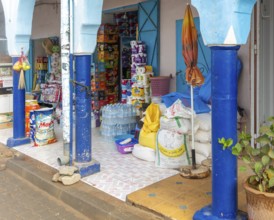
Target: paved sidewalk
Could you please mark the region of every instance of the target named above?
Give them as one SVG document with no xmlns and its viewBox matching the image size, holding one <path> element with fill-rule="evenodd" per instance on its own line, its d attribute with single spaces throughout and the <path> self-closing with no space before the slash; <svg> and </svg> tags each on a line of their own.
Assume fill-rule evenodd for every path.
<svg viewBox="0 0 274 220">
<path fill-rule="evenodd" d="M 65 186 L 59 182 L 57 183 L 52 182 L 52 177 L 57 171 L 57 170 L 17 151 L 15 149 L 11 149 L 0 143 L 0 220 L 12 220 L 20 219 L 33 220 L 44 219 L 53 220 L 57 219 L 72 220 L 84 219 L 97 220 L 158 220 L 162 219 L 167 220 L 168 218 L 134 207 L 134 205 L 123 202 L 95 188 L 80 181 L 70 186 Z"/>
<path fill-rule="evenodd" d="M 46 219 L 51 220 L 55 219 L 59 220 L 78 220 L 82 219 L 84 220 L 89 218 L 78 212 L 66 204 L 58 200 L 27 181 L 9 169 L 6 169 L 6 164 L 9 159 L 11 159 L 19 153 L 11 149 L 6 148 L 4 145 L 0 144 L 0 220 L 31 220 Z"/>
<path fill-rule="evenodd" d="M 65 204 L 44 192 L 20 177 L 8 169 L 5 169 L 0 172 L 0 220 L 14 220 L 18 219 L 31 220 L 46 219 L 51 220 L 56 219 L 69 220 L 88 219 L 83 215 Z"/>
</svg>

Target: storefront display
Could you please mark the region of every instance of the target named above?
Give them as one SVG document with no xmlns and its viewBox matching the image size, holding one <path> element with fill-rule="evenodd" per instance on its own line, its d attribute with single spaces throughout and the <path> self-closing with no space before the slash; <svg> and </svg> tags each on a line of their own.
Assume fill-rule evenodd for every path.
<svg viewBox="0 0 274 220">
<path fill-rule="evenodd" d="M 97 37 L 97 63 L 93 64 L 95 65 L 94 71 L 92 71 L 92 79 L 91 83 L 92 95 L 92 110 L 100 110 L 101 107 L 107 104 L 112 104 L 118 102 L 118 72 L 119 56 L 118 35 L 117 26 L 108 24 L 105 24 L 100 26 Z"/>
</svg>

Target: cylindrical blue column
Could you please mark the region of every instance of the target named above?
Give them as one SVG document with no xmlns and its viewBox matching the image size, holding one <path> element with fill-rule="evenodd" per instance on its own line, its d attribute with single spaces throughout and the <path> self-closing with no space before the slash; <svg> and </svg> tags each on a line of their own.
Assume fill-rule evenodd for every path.
<svg viewBox="0 0 274 220">
<path fill-rule="evenodd" d="M 238 92 L 237 89 L 238 85 L 237 80 L 237 53 L 239 46 L 228 47 L 220 46 L 211 47 L 212 67 L 212 214 L 218 218 L 231 219 L 236 218 L 238 210 L 237 209 L 237 158 L 231 153 L 231 149 L 222 150 L 222 145 L 218 143 L 218 138 L 233 138 L 233 143 L 237 143 L 237 96 Z"/>
<path fill-rule="evenodd" d="M 13 138 L 16 139 L 25 138 L 25 89 L 18 89 L 19 80 L 20 74 L 20 72 L 13 70 L 13 126 Z M 12 63 L 15 64 L 19 59 L 19 57 L 12 57 Z"/>
<path fill-rule="evenodd" d="M 70 83 L 70 136 L 69 153 L 69 161 L 70 167 L 73 163 L 73 129 L 74 125 L 73 118 L 73 100 L 74 88 L 73 83 Z M 70 79 L 73 80 L 74 78 L 74 72 L 73 63 L 74 59 L 73 58 L 73 54 L 70 54 Z"/>
<path fill-rule="evenodd" d="M 76 150 L 75 161 L 79 163 L 90 162 L 92 158 L 91 157 L 91 125 L 91 98 L 86 89 L 82 86 L 77 83 L 80 83 L 86 86 L 90 89 L 91 79 L 90 71 L 91 67 L 91 55 L 75 55 L 75 65 L 76 75 L 75 79 L 76 81 L 76 90 L 75 88 L 76 100 Z"/>
</svg>

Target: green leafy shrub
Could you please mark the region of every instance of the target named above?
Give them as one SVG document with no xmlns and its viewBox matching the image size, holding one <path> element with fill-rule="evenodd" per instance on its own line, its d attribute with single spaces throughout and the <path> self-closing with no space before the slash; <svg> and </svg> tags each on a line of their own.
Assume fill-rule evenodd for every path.
<svg viewBox="0 0 274 220">
<path fill-rule="evenodd" d="M 262 126 L 259 131 L 259 136 L 254 140 L 257 144 L 256 148 L 253 146 L 251 146 L 251 142 L 252 136 L 245 132 L 241 132 L 238 138 L 238 141 L 235 146 L 232 147 L 232 154 L 236 156 L 249 166 L 253 172 L 252 176 L 248 177 L 248 182 L 250 186 L 260 191 L 265 192 L 269 192 L 274 193 L 274 117 L 270 117 L 267 124 Z"/>
</svg>

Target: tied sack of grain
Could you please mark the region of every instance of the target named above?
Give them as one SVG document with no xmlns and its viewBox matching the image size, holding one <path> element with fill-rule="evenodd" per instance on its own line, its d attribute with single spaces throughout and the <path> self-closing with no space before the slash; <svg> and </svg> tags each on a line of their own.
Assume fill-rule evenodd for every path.
<svg viewBox="0 0 274 220">
<path fill-rule="evenodd" d="M 163 130 L 167 130 L 179 133 L 180 134 L 191 134 L 191 120 L 189 119 L 183 118 L 181 117 L 169 118 L 165 116 L 162 116 L 160 119 L 160 129 Z M 197 132 L 199 125 L 198 125 L 195 120 L 194 127 L 194 132 Z"/>
<path fill-rule="evenodd" d="M 156 138 L 158 130 L 160 126 L 160 118 L 161 114 L 160 109 L 158 104 L 151 103 L 147 108 L 144 120 L 144 124 L 140 132 L 139 139 L 139 144 L 146 147 L 151 147 L 149 148 L 155 149 L 156 145 Z"/>
<path fill-rule="evenodd" d="M 178 168 L 184 165 L 189 165 L 190 163 L 189 157 L 187 135 L 178 134 L 178 133 L 167 130 L 160 130 L 158 133 L 157 139 L 156 150 L 156 156 L 155 165 L 156 167 L 167 168 Z"/>
</svg>

